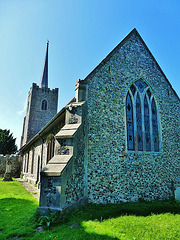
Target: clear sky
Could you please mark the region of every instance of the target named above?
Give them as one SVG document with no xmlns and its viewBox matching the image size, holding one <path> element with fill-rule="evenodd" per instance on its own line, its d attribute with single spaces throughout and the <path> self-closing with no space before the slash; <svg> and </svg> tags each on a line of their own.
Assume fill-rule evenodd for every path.
<svg viewBox="0 0 180 240">
<path fill-rule="evenodd" d="M 29 90 L 33 82 L 39 84 L 43 66 L 46 48 L 47 38 L 49 42 L 49 88 L 59 88 L 59 102 L 58 111 L 74 97 L 75 82 L 79 79 L 84 79 L 129 32 L 135 27 L 147 45 L 177 93 L 180 97 L 180 62 L 179 58 L 180 54 L 180 0 L 66 0 L 0 0 L 0 129 L 9 129 L 17 139 L 17 144 L 19 144 L 22 131 L 23 121 L 26 111 L 26 101 Z"/>
</svg>

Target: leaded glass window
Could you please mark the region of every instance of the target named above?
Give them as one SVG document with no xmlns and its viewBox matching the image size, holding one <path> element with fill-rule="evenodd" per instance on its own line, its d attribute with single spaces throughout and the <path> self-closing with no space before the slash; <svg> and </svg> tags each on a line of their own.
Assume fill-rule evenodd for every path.
<svg viewBox="0 0 180 240">
<path fill-rule="evenodd" d="M 157 109 L 155 101 L 153 94 L 150 89 L 141 79 L 137 81 L 131 85 L 126 98 L 126 108 L 127 140 L 127 150 L 148 151 L 152 151 L 159 152 L 159 137 L 158 120 Z"/>
<path fill-rule="evenodd" d="M 140 80 L 139 80 L 135 82 L 135 84 L 140 92 L 142 93 L 146 87 L 147 87 L 145 83 L 144 83 Z"/>
<path fill-rule="evenodd" d="M 133 95 L 133 97 L 136 91 L 136 89 L 134 85 L 130 85 L 132 86 L 130 88 Z"/>
<path fill-rule="evenodd" d="M 145 138 L 145 145 L 146 151 L 151 151 L 151 146 L 150 131 L 150 120 L 149 109 L 149 105 L 147 100 L 147 96 L 145 96 L 144 101 L 144 122 Z"/>
<path fill-rule="evenodd" d="M 158 132 L 157 117 L 157 112 L 155 102 L 153 97 L 152 104 L 152 125 L 153 137 L 154 151 L 159 151 L 159 147 Z"/>
<path fill-rule="evenodd" d="M 137 133 L 138 149 L 140 151 L 144 150 L 143 149 L 143 145 L 142 130 L 142 118 L 141 107 L 141 103 L 139 95 L 137 93 L 136 102 L 136 117 Z"/>
<path fill-rule="evenodd" d="M 129 93 L 128 92 L 126 103 L 126 108 L 127 124 L 127 131 L 128 145 L 128 149 L 130 150 L 134 150 L 134 136 L 133 121 L 133 107 L 131 98 Z"/>
</svg>

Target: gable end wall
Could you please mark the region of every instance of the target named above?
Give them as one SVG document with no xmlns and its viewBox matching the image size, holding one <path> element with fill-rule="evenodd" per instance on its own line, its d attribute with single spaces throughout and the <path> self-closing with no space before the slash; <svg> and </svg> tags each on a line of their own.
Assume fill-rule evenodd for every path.
<svg viewBox="0 0 180 240">
<path fill-rule="evenodd" d="M 88 108 L 88 193 L 90 202 L 103 203 L 111 202 L 115 203 L 123 201 L 135 201 L 141 198 L 147 200 L 171 198 L 173 195 L 174 188 L 180 184 L 178 177 L 180 172 L 179 168 L 180 162 L 180 104 L 179 99 L 157 64 L 154 60 L 142 41 L 137 35 L 132 35 L 123 45 L 117 48 L 105 64 L 85 80 L 88 82 L 88 96 L 87 100 Z M 159 115 L 160 141 L 160 152 L 128 152 L 126 140 L 126 125 L 125 102 L 127 92 L 132 83 L 139 79 L 142 79 L 151 89 L 154 95 L 157 105 Z"/>
</svg>

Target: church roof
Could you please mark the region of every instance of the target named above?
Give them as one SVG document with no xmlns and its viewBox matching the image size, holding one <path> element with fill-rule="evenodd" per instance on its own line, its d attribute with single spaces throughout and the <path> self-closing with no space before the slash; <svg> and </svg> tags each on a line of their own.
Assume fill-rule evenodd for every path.
<svg viewBox="0 0 180 240">
<path fill-rule="evenodd" d="M 83 84 L 87 84 L 89 81 L 100 68 L 106 64 L 109 59 L 113 56 L 116 51 L 117 50 L 121 48 L 133 35 L 136 35 L 140 40 L 143 44 L 146 49 L 149 53 L 153 60 L 156 64 L 161 73 L 164 77 L 179 100 L 180 100 L 180 99 L 176 92 L 173 88 L 171 84 L 167 78 L 163 71 L 156 60 L 151 52 L 142 38 L 136 29 L 135 27 L 134 29 L 116 46 L 98 65 L 97 65 L 94 70 L 89 73 L 84 80 L 80 80 L 80 83 Z"/>
<path fill-rule="evenodd" d="M 39 87 L 41 88 L 44 87 L 48 87 L 48 52 L 49 40 L 47 43 L 46 53 L 44 63 L 42 74 L 40 83 Z"/>
<path fill-rule="evenodd" d="M 136 29 L 135 27 L 134 29 L 117 45 L 101 62 L 95 67 L 95 69 L 88 74 L 85 79 L 80 82 L 83 83 L 87 83 L 90 77 L 91 77 L 105 64 L 106 64 L 107 61 L 114 55 L 115 51 L 123 46 L 132 36 L 133 35 L 138 35 L 143 42 L 145 46 L 148 50 L 150 52 L 143 40 Z"/>
</svg>

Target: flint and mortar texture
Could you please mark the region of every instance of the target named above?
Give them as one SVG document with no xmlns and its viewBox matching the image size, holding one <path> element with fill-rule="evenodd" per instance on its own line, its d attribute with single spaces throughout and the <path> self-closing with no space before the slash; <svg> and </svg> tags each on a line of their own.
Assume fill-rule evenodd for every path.
<svg viewBox="0 0 180 240">
<path fill-rule="evenodd" d="M 78 108 L 77 112 L 80 118 L 81 117 L 82 118 L 81 125 L 78 129 L 74 137 L 73 138 L 73 161 L 71 165 L 67 167 L 67 168 L 62 175 L 63 178 L 65 174 L 66 175 L 65 177 L 67 180 L 64 186 L 65 190 L 65 194 L 66 204 L 71 204 L 76 202 L 80 199 L 84 197 L 86 197 L 85 190 L 86 183 L 85 178 L 85 140 L 86 134 L 85 130 L 86 124 L 86 105 L 82 105 L 84 106 Z"/>
<path fill-rule="evenodd" d="M 99 203 L 117 203 L 123 201 L 134 201 L 142 198 L 146 200 L 163 199 L 172 197 L 174 193 L 174 185 L 180 184 L 178 178 L 180 172 L 179 168 L 180 160 L 180 102 L 164 75 L 148 50 L 136 34 L 135 34 L 120 47 L 115 49 L 112 56 L 107 60 L 103 66 L 96 69 L 86 80 L 88 83 L 88 97 L 87 101 L 88 109 L 88 191 L 89 201 Z M 126 127 L 126 96 L 131 85 L 139 79 L 145 82 L 150 88 L 155 98 L 157 105 L 160 142 L 160 152 L 131 152 L 127 150 Z"/>
<path fill-rule="evenodd" d="M 56 88 L 51 90 L 50 88 L 39 88 L 34 82 L 29 92 L 28 99 L 26 116 L 24 120 L 23 133 L 22 132 L 21 146 L 22 146 L 35 136 L 55 115 L 57 113 L 58 97 L 58 89 Z M 43 100 L 47 101 L 47 109 L 45 110 L 42 109 L 42 102 Z"/>
</svg>

